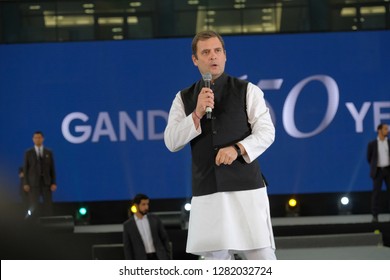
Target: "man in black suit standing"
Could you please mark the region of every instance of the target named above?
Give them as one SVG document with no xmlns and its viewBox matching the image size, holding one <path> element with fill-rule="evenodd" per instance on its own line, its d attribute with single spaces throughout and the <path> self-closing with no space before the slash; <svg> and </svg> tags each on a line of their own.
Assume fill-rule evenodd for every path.
<svg viewBox="0 0 390 280">
<path fill-rule="evenodd" d="M 137 194 L 133 201 L 136 211 L 124 224 L 123 233 L 124 253 L 126 259 L 143 260 L 165 260 L 170 259 L 170 242 L 167 234 L 160 219 L 156 215 L 148 214 L 149 208 L 149 198 L 143 194 Z"/>
<path fill-rule="evenodd" d="M 52 151 L 43 146 L 44 136 L 40 130 L 33 133 L 33 139 L 34 147 L 25 152 L 23 172 L 24 172 L 24 191 L 28 192 L 30 197 L 30 210 L 33 216 L 39 216 L 39 211 L 38 209 L 40 196 L 42 196 L 43 202 L 43 215 L 47 216 L 52 215 L 52 193 L 57 189 L 54 159 Z"/>
<path fill-rule="evenodd" d="M 383 182 L 384 181 L 386 185 L 390 204 L 390 151 L 389 149 L 390 145 L 390 141 L 387 137 L 388 133 L 388 124 L 380 124 L 377 128 L 378 135 L 377 138 L 369 143 L 367 149 L 367 159 L 370 165 L 370 176 L 373 181 L 373 189 L 371 205 L 371 209 L 373 217 L 371 222 L 378 222 L 378 217 L 380 205 L 380 195 Z"/>
</svg>

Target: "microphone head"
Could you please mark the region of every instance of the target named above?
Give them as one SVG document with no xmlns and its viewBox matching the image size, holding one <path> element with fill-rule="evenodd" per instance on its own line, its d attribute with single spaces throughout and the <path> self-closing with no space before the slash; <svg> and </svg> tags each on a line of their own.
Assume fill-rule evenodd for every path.
<svg viewBox="0 0 390 280">
<path fill-rule="evenodd" d="M 204 81 L 211 81 L 212 80 L 212 76 L 211 73 L 208 72 L 208 73 L 203 74 L 202 76 Z"/>
</svg>

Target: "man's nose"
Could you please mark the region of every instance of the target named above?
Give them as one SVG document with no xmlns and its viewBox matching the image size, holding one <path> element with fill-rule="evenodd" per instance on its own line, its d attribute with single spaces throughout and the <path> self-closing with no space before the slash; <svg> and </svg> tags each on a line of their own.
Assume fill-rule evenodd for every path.
<svg viewBox="0 0 390 280">
<path fill-rule="evenodd" d="M 214 60 L 218 57 L 217 56 L 215 51 L 211 51 L 210 54 L 210 58 L 209 56 L 210 60 Z"/>
</svg>

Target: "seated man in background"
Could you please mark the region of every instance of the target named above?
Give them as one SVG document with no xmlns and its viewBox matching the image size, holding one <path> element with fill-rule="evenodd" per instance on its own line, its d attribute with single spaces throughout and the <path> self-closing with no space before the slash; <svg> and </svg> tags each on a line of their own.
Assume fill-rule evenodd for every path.
<svg viewBox="0 0 390 280">
<path fill-rule="evenodd" d="M 123 238 L 125 259 L 146 260 L 162 260 L 170 259 L 170 244 L 168 236 L 160 219 L 156 215 L 148 214 L 149 210 L 149 198 L 143 194 L 137 194 L 133 200 L 133 204 L 136 208 L 136 212 L 124 223 Z"/>
</svg>

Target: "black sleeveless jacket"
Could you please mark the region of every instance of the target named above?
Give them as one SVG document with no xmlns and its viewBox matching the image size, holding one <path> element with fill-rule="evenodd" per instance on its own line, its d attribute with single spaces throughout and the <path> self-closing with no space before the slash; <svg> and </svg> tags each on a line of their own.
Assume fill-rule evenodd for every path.
<svg viewBox="0 0 390 280">
<path fill-rule="evenodd" d="M 205 116 L 201 121 L 202 134 L 195 138 L 191 141 L 192 159 L 192 190 L 193 196 L 198 196 L 221 192 L 249 190 L 264 187 L 264 183 L 262 177 L 258 161 L 256 160 L 249 164 L 241 157 L 237 158 L 231 165 L 224 165 L 216 166 L 215 161 L 218 150 L 221 148 L 233 145 L 242 140 L 251 134 L 251 130 L 246 111 L 246 95 L 248 82 L 222 74 L 211 86 L 214 93 L 214 97 L 215 105 L 212 114 L 212 119 L 208 120 Z M 199 92 L 205 83 L 201 80 L 188 88 L 181 91 L 181 97 L 183 101 L 186 115 L 190 114 L 195 110 Z"/>
</svg>

